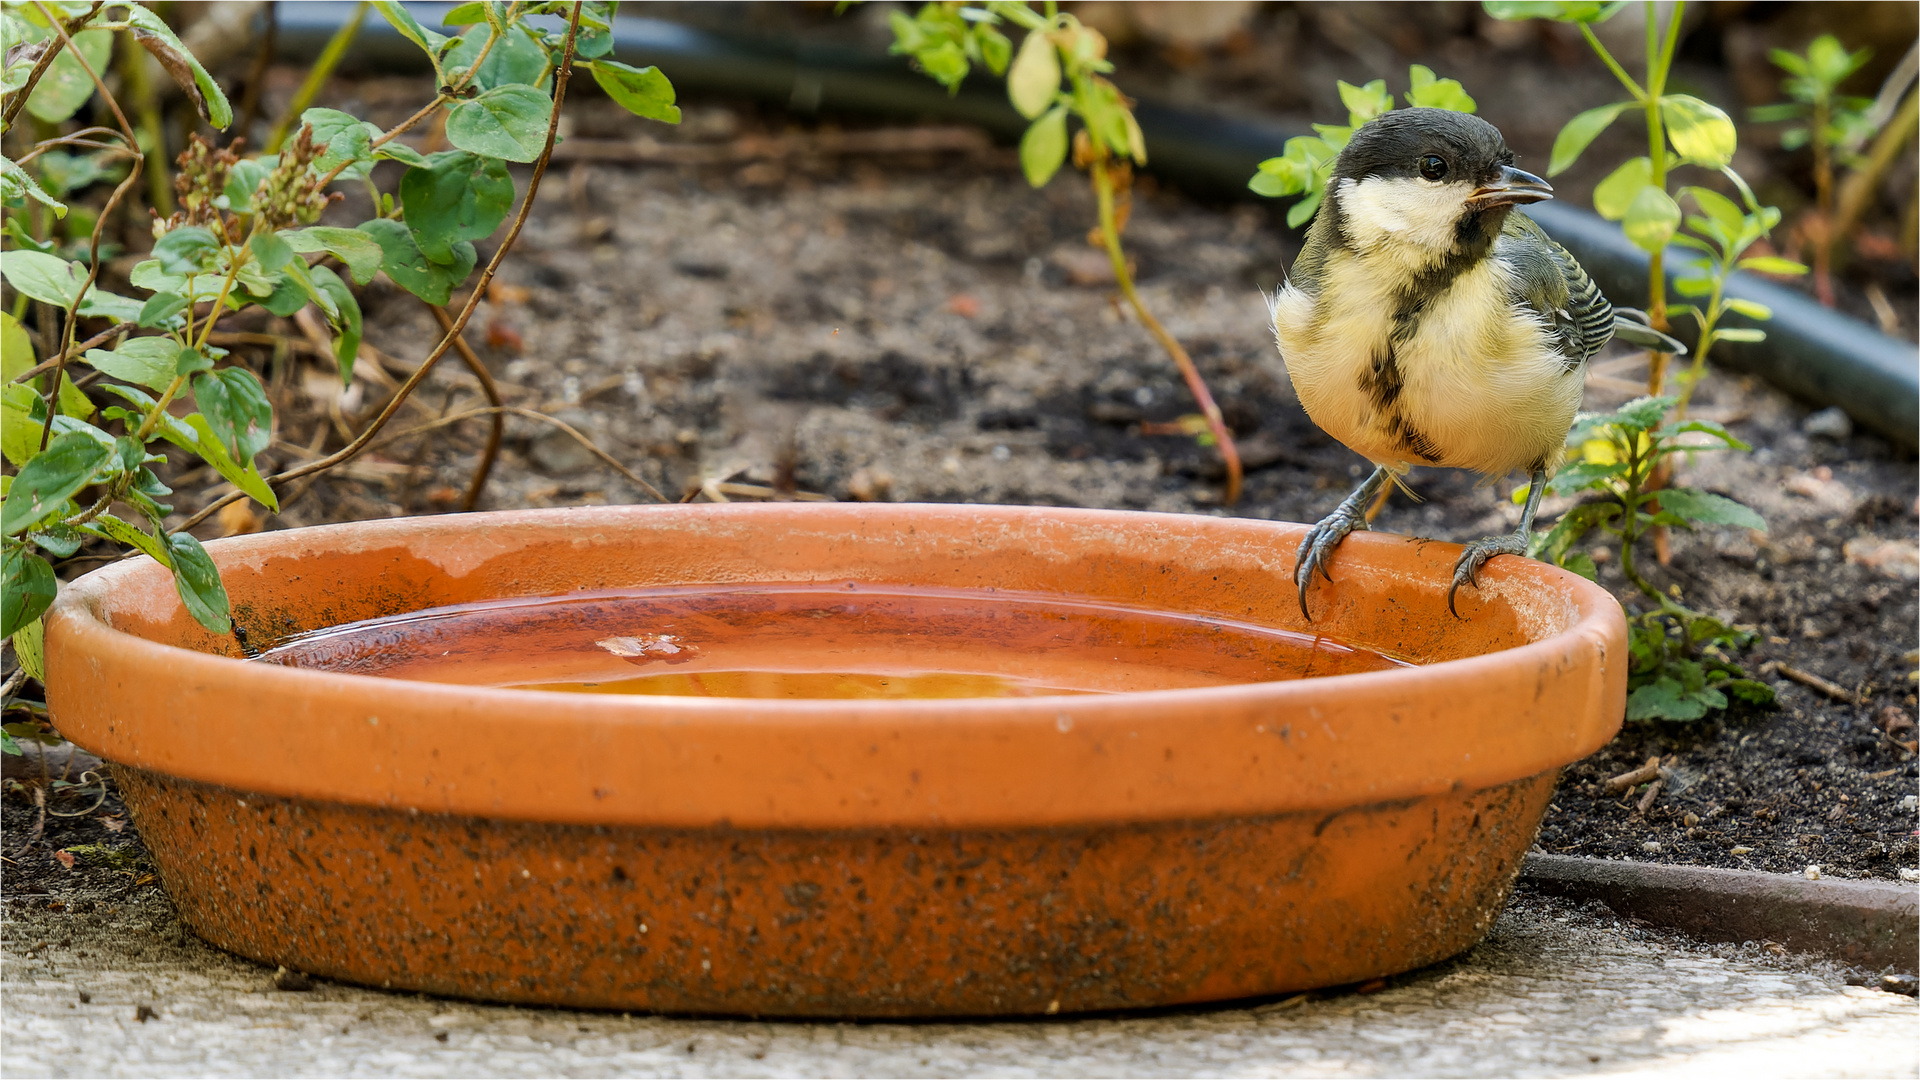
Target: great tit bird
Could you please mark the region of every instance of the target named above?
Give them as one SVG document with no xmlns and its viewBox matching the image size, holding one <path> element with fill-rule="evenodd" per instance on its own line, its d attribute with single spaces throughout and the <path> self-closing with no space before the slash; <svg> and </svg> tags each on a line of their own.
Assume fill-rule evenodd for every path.
<svg viewBox="0 0 1920 1080">
<path fill-rule="evenodd" d="M 1278 346 L 1299 400 L 1317 426 L 1376 465 L 1371 475 L 1305 538 L 1299 549 L 1295 575 L 1303 616 L 1314 572 L 1331 581 L 1327 560 L 1348 532 L 1367 528 L 1365 510 L 1389 482 L 1399 483 L 1414 464 L 1464 468 L 1495 478 L 1525 469 L 1533 479 L 1517 531 L 1469 543 L 1456 563 L 1447 602 L 1496 554 L 1524 555 L 1545 481 L 1563 458 L 1565 438 L 1580 402 L 1586 363 L 1614 336 L 1666 352 L 1685 352 L 1679 343 L 1616 311 L 1572 256 L 1515 207 L 1552 198 L 1547 182 L 1518 168 L 1499 130 L 1475 116 L 1430 107 L 1387 112 L 1357 129 L 1339 157 L 1303 249 L 1271 305 Z"/>
</svg>

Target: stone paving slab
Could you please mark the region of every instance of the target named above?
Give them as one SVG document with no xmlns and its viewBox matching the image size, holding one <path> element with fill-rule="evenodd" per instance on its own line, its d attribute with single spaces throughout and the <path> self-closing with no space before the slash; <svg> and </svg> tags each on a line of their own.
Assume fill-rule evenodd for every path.
<svg viewBox="0 0 1920 1080">
<path fill-rule="evenodd" d="M 1621 922 L 1604 909 L 1524 894 L 1504 913 L 1488 940 L 1459 959 L 1393 979 L 1385 989 L 1133 1015 L 989 1023 L 816 1023 L 670 1018 L 481 1005 L 316 981 L 309 992 L 276 991 L 270 971 L 188 938 L 159 893 L 110 913 L 66 914 L 15 898 L 0 929 L 0 1069 L 8 1076 L 1200 1076 L 1560 1076 L 1581 1074 L 1920 1077 L 1920 1008 L 1914 999 L 1844 984 L 1848 972 L 1825 962 L 1774 954 L 1757 945 L 1709 947 Z"/>
</svg>

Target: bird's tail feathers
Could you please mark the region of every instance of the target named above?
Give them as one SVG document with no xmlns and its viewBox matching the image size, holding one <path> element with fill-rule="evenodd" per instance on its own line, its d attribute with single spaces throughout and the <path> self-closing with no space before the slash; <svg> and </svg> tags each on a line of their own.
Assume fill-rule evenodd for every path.
<svg viewBox="0 0 1920 1080">
<path fill-rule="evenodd" d="M 1688 351 L 1687 347 L 1677 340 L 1647 325 L 1648 319 L 1644 313 L 1632 308 L 1615 308 L 1615 317 L 1613 326 L 1615 338 L 1642 347 L 1674 355 L 1685 355 Z"/>
</svg>

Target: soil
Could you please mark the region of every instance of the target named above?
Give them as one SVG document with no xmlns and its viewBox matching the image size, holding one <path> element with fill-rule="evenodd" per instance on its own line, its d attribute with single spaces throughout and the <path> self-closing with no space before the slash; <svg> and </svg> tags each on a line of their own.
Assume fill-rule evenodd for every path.
<svg viewBox="0 0 1920 1080">
<path fill-rule="evenodd" d="M 481 508 L 653 502 L 648 490 L 607 468 L 554 420 L 564 422 L 670 498 L 814 493 L 832 498 L 1107 507 L 1311 522 L 1328 512 L 1364 471 L 1360 459 L 1313 427 L 1295 400 L 1270 335 L 1265 300 L 1293 259 L 1295 242 L 1271 206 L 1202 204 L 1142 179 L 1126 239 L 1147 304 L 1194 355 L 1234 427 L 1249 474 L 1240 504 L 1223 508 L 1217 458 L 1179 427 L 1193 407 L 1172 365 L 1116 298 L 1103 258 L 1084 238 L 1095 213 L 1086 184 L 1068 173 L 1038 193 L 1021 181 L 1012 152 L 959 130 L 936 151 L 892 128 L 849 153 L 831 132 L 742 106 L 693 105 L 679 130 L 641 129 L 605 102 L 584 98 L 573 120 L 576 139 L 659 139 L 732 148 L 721 165 L 561 161 L 549 175 L 524 235 L 468 333 L 515 413 Z M 1755 452 L 1699 456 L 1681 466 L 1682 482 L 1737 497 L 1761 510 L 1771 530 L 1673 535 L 1671 564 L 1650 569 L 1656 583 L 1761 634 L 1747 662 L 1780 693 L 1774 711 L 1739 706 L 1706 723 L 1630 725 L 1611 746 L 1567 770 L 1538 842 L 1555 853 L 1892 880 L 1917 866 L 1913 730 L 1919 561 L 1915 456 L 1749 380 L 1713 373 L 1698 390 L 1694 412 L 1726 422 Z M 222 514 L 201 536 L 456 508 L 484 445 L 487 420 L 438 421 L 484 404 L 477 380 L 452 358 L 436 370 L 390 430 L 402 436 L 286 497 L 279 517 Z M 339 447 L 431 347 L 438 330 L 419 302 L 379 280 L 364 291 L 369 349 L 347 391 L 291 322 L 262 319 L 232 328 L 287 338 L 288 350 L 237 347 L 268 379 L 279 429 L 262 471 Z M 81 904 L 128 898 L 158 886 L 115 793 L 82 817 L 39 819 L 32 775 L 7 784 L 4 893 Z M 1412 478 L 1422 503 L 1394 496 L 1376 529 L 1459 541 L 1512 529 L 1512 479 L 1487 487 L 1465 473 L 1424 469 Z M 337 83 L 329 104 L 379 121 L 404 115 L 418 93 L 417 79 Z M 1586 406 L 1601 409 L 1629 398 L 1634 360 L 1620 352 L 1597 362 Z M 1670 772 L 1646 811 L 1602 783 L 1658 754 Z M 175 473 L 182 516 L 219 494 L 209 474 Z M 1836 683 L 1846 701 L 1788 679 L 1789 668 Z M 1610 560 L 1600 578 L 1629 604 L 1637 602 Z M 61 788 L 53 806 L 71 812 L 92 797 Z M 61 568 L 71 578 L 102 558 L 89 551 Z"/>
</svg>

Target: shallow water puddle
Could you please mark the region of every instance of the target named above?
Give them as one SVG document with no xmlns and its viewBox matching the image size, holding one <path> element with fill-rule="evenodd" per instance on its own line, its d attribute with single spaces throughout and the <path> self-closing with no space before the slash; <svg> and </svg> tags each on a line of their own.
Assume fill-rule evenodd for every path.
<svg viewBox="0 0 1920 1080">
<path fill-rule="evenodd" d="M 893 586 L 770 584 L 666 587 L 503 600 L 432 609 L 330 628 L 282 641 L 260 655 L 260 662 L 431 682 L 587 693 L 779 699 L 959 698 L 1111 693 L 1226 685 L 1373 671 L 1408 665 L 1383 654 L 1323 637 L 1218 619 L 1030 593 Z"/>
</svg>

